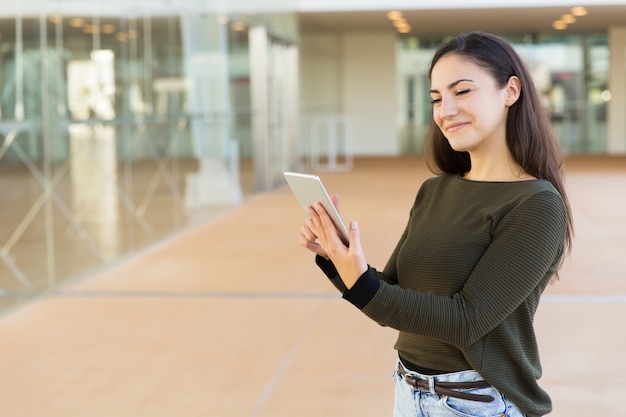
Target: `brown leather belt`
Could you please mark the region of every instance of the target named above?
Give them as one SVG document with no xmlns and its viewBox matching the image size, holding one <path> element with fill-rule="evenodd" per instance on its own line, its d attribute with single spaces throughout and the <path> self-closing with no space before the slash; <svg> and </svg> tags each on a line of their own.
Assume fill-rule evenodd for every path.
<svg viewBox="0 0 626 417">
<path fill-rule="evenodd" d="M 462 391 L 455 391 L 458 390 L 481 388 L 485 388 L 491 385 L 485 381 L 459 382 L 439 382 L 435 381 L 432 388 L 436 394 L 473 401 L 484 402 L 491 402 L 495 399 L 492 396 L 488 395 L 473 394 Z M 398 375 L 404 379 L 408 384 L 418 389 L 426 391 L 431 391 L 431 387 L 429 385 L 429 381 L 408 375 L 402 367 L 399 367 L 398 371 Z"/>
</svg>

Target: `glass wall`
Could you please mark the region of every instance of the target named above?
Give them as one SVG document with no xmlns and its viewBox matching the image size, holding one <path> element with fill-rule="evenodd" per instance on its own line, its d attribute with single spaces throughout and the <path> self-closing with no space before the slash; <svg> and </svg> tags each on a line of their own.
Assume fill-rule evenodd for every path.
<svg viewBox="0 0 626 417">
<path fill-rule="evenodd" d="M 189 217 L 184 204 L 185 177 L 195 169 L 186 105 L 188 101 L 182 55 L 180 21 L 179 17 L 103 18 L 88 16 L 42 16 L 3 19 L 1 44 L 2 130 L 3 143 L 0 164 L 3 203 L 12 210 L 0 223 L 1 256 L 0 281 L 4 302 L 9 304 L 25 297 L 55 288 L 69 277 L 75 277 L 139 248 L 188 223 Z"/>
<path fill-rule="evenodd" d="M 57 289 L 68 280 L 75 279 L 240 202 L 245 194 L 257 190 L 251 170 L 255 159 L 251 125 L 255 110 L 251 107 L 250 88 L 251 70 L 248 30 L 258 25 L 285 44 L 294 45 L 295 22 L 289 13 L 247 15 L 236 12 L 215 12 L 207 1 L 167 14 L 150 12 L 151 2 L 132 2 L 145 5 L 119 16 L 44 11 L 0 17 L 0 194 L 4 208 L 0 226 L 0 309 L 40 293 Z M 294 115 L 279 106 L 282 124 L 292 125 Z M 281 89 L 270 89 L 268 95 L 282 95 Z M 289 75 L 272 73 L 282 80 Z M 292 68 L 275 62 L 276 68 Z"/>
<path fill-rule="evenodd" d="M 551 36 L 505 36 L 515 47 L 525 60 L 544 99 L 544 104 L 551 114 L 554 128 L 565 153 L 604 153 L 606 149 L 606 110 L 610 95 L 607 89 L 609 65 L 609 52 L 606 34 Z M 400 72 L 398 91 L 400 113 L 398 119 L 402 153 L 421 153 L 423 146 L 423 140 L 431 115 L 431 107 L 428 94 L 429 86 L 427 71 L 432 54 L 443 39 L 419 39 L 411 37 L 400 39 L 398 47 L 398 67 Z"/>
</svg>

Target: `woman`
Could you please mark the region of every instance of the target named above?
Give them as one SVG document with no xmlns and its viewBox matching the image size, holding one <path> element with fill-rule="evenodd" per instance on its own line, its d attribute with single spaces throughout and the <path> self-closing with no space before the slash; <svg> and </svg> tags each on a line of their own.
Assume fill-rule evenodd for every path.
<svg viewBox="0 0 626 417">
<path fill-rule="evenodd" d="M 343 244 L 325 210 L 318 204 L 307 209 L 310 216 L 297 235 L 301 244 L 316 254 L 316 262 L 348 301 L 378 323 L 400 331 L 395 347 L 399 354 L 395 391 L 394 416 L 541 416 L 551 411 L 550 397 L 537 383 L 542 371 L 532 322 L 542 293 L 557 271 L 571 244 L 572 226 L 570 209 L 563 184 L 559 149 L 528 70 L 513 48 L 499 37 L 475 31 L 460 36 L 441 46 L 435 53 L 429 71 L 433 117 L 428 138 L 432 169 L 438 175 L 424 182 L 418 192 L 406 228 L 382 273 L 367 264 L 360 242 L 360 231 L 357 222 L 351 222 L 349 246 Z"/>
</svg>

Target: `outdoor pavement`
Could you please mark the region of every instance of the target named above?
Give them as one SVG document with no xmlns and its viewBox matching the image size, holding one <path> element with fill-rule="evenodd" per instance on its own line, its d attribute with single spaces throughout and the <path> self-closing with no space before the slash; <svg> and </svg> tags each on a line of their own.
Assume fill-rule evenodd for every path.
<svg viewBox="0 0 626 417">
<path fill-rule="evenodd" d="M 391 416 L 396 331 L 378 326 L 345 301 L 315 266 L 312 255 L 300 247 L 295 237 L 304 216 L 286 185 L 274 191 L 253 195 L 241 205 L 199 225 L 179 233 L 113 265 L 0 316 L 0 417 L 245 417 Z M 624 417 L 622 400 L 626 394 L 626 251 L 626 157 L 573 157 L 567 159 L 567 184 L 575 218 L 576 234 L 573 252 L 563 268 L 560 281 L 549 287 L 535 318 L 544 371 L 541 383 L 554 399 L 554 417 L 589 416 Z M 345 220 L 359 219 L 368 263 L 382 269 L 402 230 L 418 187 L 429 174 L 420 157 L 357 159 L 353 171 L 320 173 L 330 193 L 340 194 L 340 208 Z"/>
</svg>

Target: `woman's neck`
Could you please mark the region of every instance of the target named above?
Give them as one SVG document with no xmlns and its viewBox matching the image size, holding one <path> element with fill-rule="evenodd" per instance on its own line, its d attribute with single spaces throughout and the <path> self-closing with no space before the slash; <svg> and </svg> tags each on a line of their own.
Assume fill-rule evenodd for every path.
<svg viewBox="0 0 626 417">
<path fill-rule="evenodd" d="M 507 150 L 506 155 L 495 155 L 491 154 L 484 156 L 470 154 L 471 164 L 471 169 L 462 176 L 466 179 L 476 181 L 508 182 L 515 181 L 522 181 L 535 179 L 533 176 L 525 172 L 523 168 L 514 160 L 511 154 Z"/>
</svg>

